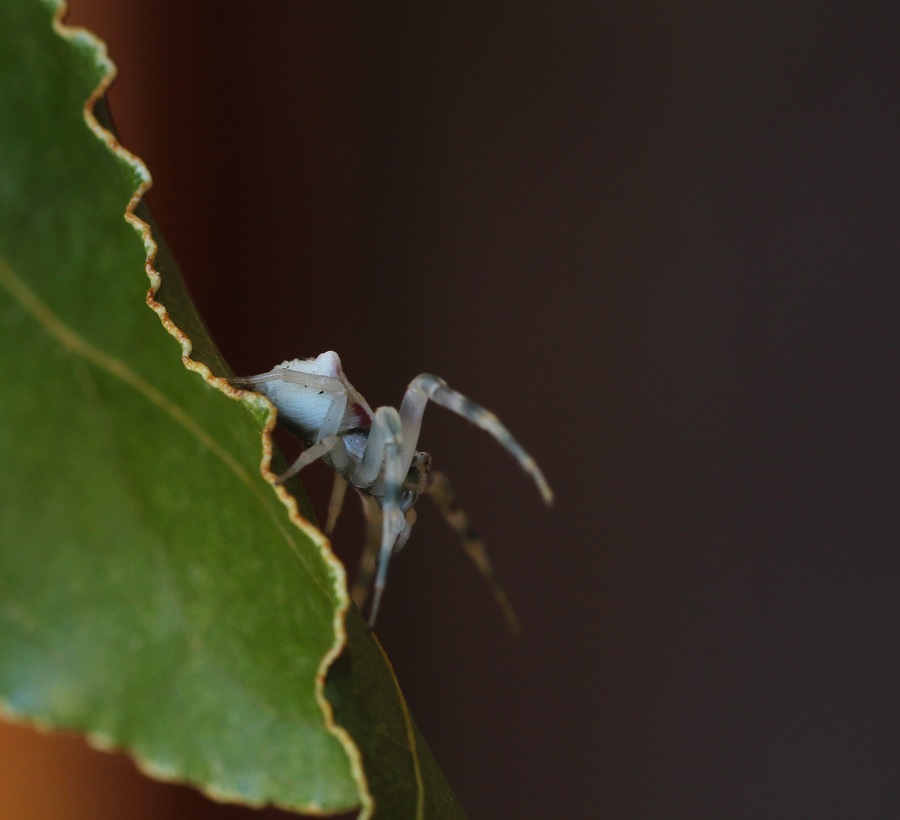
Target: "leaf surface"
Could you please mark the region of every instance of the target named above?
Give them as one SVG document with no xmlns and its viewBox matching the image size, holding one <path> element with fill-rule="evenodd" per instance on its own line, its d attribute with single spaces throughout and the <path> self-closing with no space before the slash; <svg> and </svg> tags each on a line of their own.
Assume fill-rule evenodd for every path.
<svg viewBox="0 0 900 820">
<path fill-rule="evenodd" d="M 59 4 L 42 0 L 4 0 L 0 10 L 0 157 L 0 588 L 0 707 L 7 716 L 46 727 L 81 730 L 100 746 L 125 748 L 155 776 L 192 782 L 220 798 L 317 812 L 377 805 L 377 817 L 461 816 L 459 808 L 412 723 L 387 662 L 354 609 L 349 612 L 351 642 L 328 682 L 328 694 L 356 742 L 334 722 L 324 692 L 327 667 L 344 645 L 348 601 L 343 569 L 313 525 L 301 489 L 275 489 L 267 468 L 260 472 L 260 441 L 270 449 L 271 407 L 259 397 L 229 389 L 226 369 L 184 290 L 177 268 L 163 246 L 145 271 L 157 248 L 138 200 L 150 181 L 144 167 L 89 115 L 112 75 L 103 46 L 90 35 L 58 25 Z M 142 220 L 123 218 L 134 207 Z"/>
</svg>

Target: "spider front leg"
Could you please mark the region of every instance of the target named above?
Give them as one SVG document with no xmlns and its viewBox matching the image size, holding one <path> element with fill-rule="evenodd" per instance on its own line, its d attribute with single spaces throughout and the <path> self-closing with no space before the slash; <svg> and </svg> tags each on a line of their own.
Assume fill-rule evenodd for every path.
<svg viewBox="0 0 900 820">
<path fill-rule="evenodd" d="M 451 410 L 492 435 L 519 463 L 535 482 L 546 504 L 552 504 L 553 493 L 536 462 L 524 449 L 494 414 L 451 388 L 440 378 L 430 374 L 421 374 L 410 383 L 400 408 L 400 416 L 403 428 L 403 458 L 405 463 L 411 463 L 421 427 L 424 410 L 429 399 L 439 405 Z"/>
<path fill-rule="evenodd" d="M 378 560 L 382 531 L 382 512 L 375 497 L 360 492 L 366 524 L 366 540 L 359 562 L 356 576 L 351 589 L 351 598 L 360 610 L 362 610 L 378 566 Z M 406 543 L 416 520 L 416 513 L 414 509 L 408 509 L 405 514 L 406 526 L 392 549 L 392 553 L 398 552 Z"/>
<path fill-rule="evenodd" d="M 407 521 L 400 507 L 401 488 L 410 462 L 403 461 L 401 422 L 397 410 L 390 407 L 380 407 L 375 413 L 363 457 L 350 480 L 357 487 L 382 500 L 381 506 L 382 528 L 372 606 L 369 619 L 370 627 L 374 626 L 385 586 L 389 561 L 395 546 L 402 545 L 408 535 Z"/>
</svg>

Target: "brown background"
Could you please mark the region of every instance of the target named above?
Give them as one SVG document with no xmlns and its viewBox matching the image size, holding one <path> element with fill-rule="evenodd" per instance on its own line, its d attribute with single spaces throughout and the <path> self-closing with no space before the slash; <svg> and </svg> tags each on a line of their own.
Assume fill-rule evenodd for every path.
<svg viewBox="0 0 900 820">
<path fill-rule="evenodd" d="M 427 413 L 422 444 L 456 483 L 520 611 L 526 637 L 511 642 L 482 585 L 426 503 L 408 551 L 394 564 L 379 630 L 416 717 L 472 818 L 896 817 L 900 812 L 898 446 L 898 165 L 900 53 L 897 4 L 817 2 L 320 3 L 284 0 L 239 5 L 151 0 L 73 0 L 71 17 L 105 37 L 122 76 L 110 96 L 123 142 L 147 161 L 156 181 L 149 200 L 209 325 L 236 373 L 260 372 L 280 360 L 337 348 L 352 381 L 373 404 L 397 404 L 410 377 L 431 370 L 496 411 L 543 465 L 559 499 L 550 512 L 508 458 L 482 434 L 438 409 Z M 129 762 L 84 750 L 80 742 L 3 728 L 3 767 L 32 809 L 8 817 L 249 817 L 248 810 L 213 806 L 189 790 L 132 777 Z M 321 509 L 329 477 L 311 469 L 310 492 Z M 336 540 L 355 545 L 360 521 L 353 514 Z"/>
</svg>

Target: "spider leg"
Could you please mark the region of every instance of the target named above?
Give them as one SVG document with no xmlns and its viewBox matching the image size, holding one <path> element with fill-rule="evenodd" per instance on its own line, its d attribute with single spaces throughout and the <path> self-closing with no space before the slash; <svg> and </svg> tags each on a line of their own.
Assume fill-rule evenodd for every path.
<svg viewBox="0 0 900 820">
<path fill-rule="evenodd" d="M 331 393 L 337 392 L 343 385 L 340 380 L 332 377 L 315 374 L 311 374 L 282 367 L 277 367 L 267 372 L 247 377 L 234 377 L 230 379 L 231 383 L 237 385 L 250 385 L 267 384 L 273 382 L 287 382 L 301 387 L 325 391 Z"/>
<path fill-rule="evenodd" d="M 322 420 L 317 433 L 317 441 L 321 441 L 326 437 L 335 434 L 339 432 L 348 401 L 346 390 L 338 381 L 339 388 L 330 393 L 332 400 Z"/>
<path fill-rule="evenodd" d="M 457 534 L 465 551 L 487 582 L 512 634 L 517 637 L 521 637 L 521 631 L 517 617 L 506 593 L 497 581 L 483 541 L 475 532 L 468 516 L 458 503 L 447 476 L 443 473 L 438 471 L 430 474 L 428 486 L 425 490 L 430 496 L 448 524 Z"/>
<path fill-rule="evenodd" d="M 374 497 L 360 492 L 366 523 L 366 539 L 364 549 L 360 558 L 356 577 L 352 586 L 350 594 L 352 599 L 360 610 L 368 597 L 368 592 L 376 570 L 376 560 L 381 538 L 381 511 Z"/>
<path fill-rule="evenodd" d="M 382 474 L 382 469 L 385 464 L 389 444 L 396 447 L 396 452 L 400 454 L 401 434 L 402 426 L 396 409 L 389 407 L 381 407 L 376 410 L 361 460 L 350 478 L 354 486 L 361 489 L 368 489 L 375 495 L 381 495 L 382 486 L 387 480 L 387 476 Z M 402 484 L 410 464 L 407 460 L 398 483 Z"/>
<path fill-rule="evenodd" d="M 400 408 L 400 416 L 403 428 L 403 458 L 406 463 L 411 463 L 420 430 L 425 406 L 429 400 L 456 413 L 492 435 L 519 463 L 535 482 L 545 502 L 549 505 L 553 500 L 553 493 L 536 462 L 515 439 L 494 414 L 451 388 L 441 378 L 428 374 L 421 374 L 410 383 Z"/>
<path fill-rule="evenodd" d="M 335 475 L 328 507 L 328 517 L 324 532 L 326 536 L 330 538 L 334 530 L 338 519 L 342 510 L 348 484 L 347 479 L 339 472 L 335 472 Z"/>
<path fill-rule="evenodd" d="M 369 619 L 370 628 L 374 625 L 383 595 L 390 558 L 396 544 L 407 528 L 405 518 L 400 508 L 401 488 L 409 465 L 403 461 L 401 424 L 398 411 L 390 407 L 381 407 L 376 410 L 363 457 L 351 480 L 354 485 L 363 489 L 374 486 L 374 479 L 378 478 L 377 496 L 382 498 L 382 529 L 372 606 Z"/>
<path fill-rule="evenodd" d="M 339 435 L 330 435 L 303 451 L 287 471 L 276 479 L 276 484 L 281 484 L 301 470 L 307 465 L 331 452 L 332 460 L 336 465 L 339 452 L 345 464 L 350 460 L 343 441 Z"/>
<path fill-rule="evenodd" d="M 351 597 L 358 608 L 362 608 L 368 596 L 368 592 L 380 562 L 378 557 L 382 533 L 382 513 L 374 497 L 362 494 L 367 525 L 366 544 L 359 563 L 356 577 L 351 590 Z M 415 509 L 409 509 L 405 514 L 406 526 L 394 544 L 391 554 L 397 553 L 405 546 L 417 517 Z"/>
</svg>

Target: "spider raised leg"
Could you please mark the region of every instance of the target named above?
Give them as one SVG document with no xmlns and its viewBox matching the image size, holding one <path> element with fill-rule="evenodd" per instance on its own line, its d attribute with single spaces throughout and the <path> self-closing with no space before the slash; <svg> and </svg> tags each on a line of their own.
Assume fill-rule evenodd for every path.
<svg viewBox="0 0 900 820">
<path fill-rule="evenodd" d="M 512 628 L 517 629 L 515 617 L 502 589 L 496 583 L 482 542 L 475 536 L 467 517 L 457 506 L 445 477 L 429 479 L 430 455 L 416 450 L 426 403 L 430 400 L 456 413 L 491 434 L 515 458 L 535 482 L 547 505 L 552 502 L 553 493 L 536 463 L 494 414 L 449 387 L 441 378 L 428 374 L 419 375 L 410 384 L 399 409 L 381 406 L 374 412 L 345 377 L 337 354 L 330 350 L 313 359 L 287 361 L 266 373 L 232 380 L 236 385 L 252 387 L 267 396 L 278 409 L 280 422 L 301 436 L 307 448 L 279 480 L 279 484 L 320 457 L 338 472 L 330 501 L 326 534 L 332 534 L 349 482 L 363 498 L 372 541 L 376 517 L 381 519 L 376 562 L 371 559 L 375 550 L 367 550 L 353 596 L 358 603 L 364 598 L 359 588 L 375 574 L 374 591 L 369 623 L 373 626 L 381 604 L 391 555 L 405 545 L 417 516 L 413 508 L 420 493 L 431 493 L 448 522 L 460 536 L 464 547 L 488 581 Z"/>
</svg>

